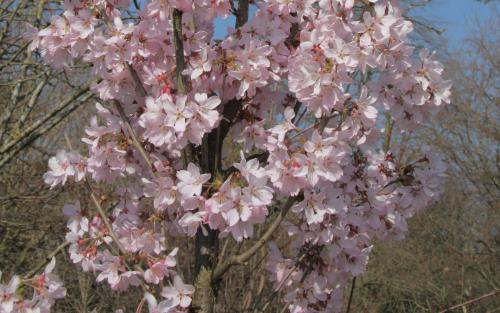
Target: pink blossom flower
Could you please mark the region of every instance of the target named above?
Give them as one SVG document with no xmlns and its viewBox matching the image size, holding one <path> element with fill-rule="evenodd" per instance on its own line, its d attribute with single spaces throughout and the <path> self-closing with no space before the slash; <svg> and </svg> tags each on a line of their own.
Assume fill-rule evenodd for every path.
<svg viewBox="0 0 500 313">
<path fill-rule="evenodd" d="M 179 221 L 179 225 L 185 229 L 187 234 L 190 238 L 195 236 L 199 226 L 204 220 L 202 213 L 200 212 L 195 213 L 187 212 L 182 217 Z"/>
<path fill-rule="evenodd" d="M 165 278 L 163 277 L 169 277 L 171 272 L 171 268 L 175 268 L 177 263 L 175 257 L 178 251 L 178 248 L 174 248 L 165 258 L 158 261 L 149 266 L 149 269 L 145 271 L 144 276 L 144 280 L 149 283 L 158 284 Z"/>
<path fill-rule="evenodd" d="M 188 170 L 182 170 L 177 172 L 177 176 L 178 180 L 177 187 L 178 191 L 185 197 L 198 196 L 201 194 L 203 184 L 207 182 L 210 178 L 211 174 L 201 174 L 199 169 L 194 163 L 189 163 L 187 169 Z"/>
<path fill-rule="evenodd" d="M 268 130 L 272 133 L 277 135 L 279 141 L 283 141 L 285 137 L 286 133 L 294 129 L 295 129 L 295 125 L 293 123 L 293 118 L 295 117 L 295 113 L 291 107 L 287 107 L 284 112 L 284 120 L 279 124 Z"/>
<path fill-rule="evenodd" d="M 173 301 L 171 300 L 164 300 L 159 303 L 157 301 L 155 297 L 151 294 L 146 292 L 144 296 L 148 305 L 148 312 L 151 313 L 168 313 L 173 311 L 171 310 L 177 306 L 173 305 Z"/>
<path fill-rule="evenodd" d="M 44 174 L 44 180 L 46 184 L 50 184 L 52 188 L 59 184 L 64 185 L 69 177 L 74 177 L 75 181 L 79 181 L 83 179 L 85 175 L 86 169 L 85 162 L 81 156 L 75 152 L 67 152 L 63 150 L 59 150 L 56 155 L 56 156 L 49 159 L 49 171 Z"/>
<path fill-rule="evenodd" d="M 20 300 L 16 294 L 17 289 L 20 284 L 20 280 L 19 276 L 13 275 L 8 284 L 5 285 L 0 282 L 0 306 L 1 312 L 7 312 L 5 313 L 15 312 L 14 309 L 15 303 Z M 2 273 L 0 270 L 0 280 L 2 277 Z"/>
<path fill-rule="evenodd" d="M 188 284 L 184 284 L 181 278 L 177 274 L 174 278 L 173 286 L 168 287 L 164 287 L 161 294 L 165 298 L 172 301 L 173 306 L 177 306 L 179 305 L 183 308 L 188 307 L 191 303 L 193 294 L 195 290 L 193 286 Z"/>
<path fill-rule="evenodd" d="M 146 97 L 146 112 L 139 118 L 139 123 L 145 130 L 143 136 L 152 143 L 157 146 L 161 146 L 175 139 L 175 133 L 173 128 L 171 125 L 167 125 L 167 117 L 166 108 L 168 105 L 172 106 L 171 98 L 166 93 L 156 100 L 151 97 Z"/>
<path fill-rule="evenodd" d="M 220 105 L 221 101 L 217 96 L 213 96 L 208 98 L 207 94 L 203 93 L 204 94 L 199 93 L 194 95 L 194 98 L 197 104 L 197 110 L 195 111 L 194 120 L 202 125 L 203 125 L 205 132 L 213 129 L 219 120 L 219 113 L 215 109 Z"/>
<path fill-rule="evenodd" d="M 167 115 L 165 121 L 167 126 L 172 127 L 176 132 L 183 133 L 186 129 L 187 120 L 192 116 L 192 112 L 188 108 L 186 105 L 187 97 L 185 96 L 177 97 L 175 104 L 172 102 L 165 102 L 164 109 Z"/>
<path fill-rule="evenodd" d="M 176 187 L 173 181 L 170 177 L 166 176 L 167 177 L 155 177 L 152 182 L 145 178 L 143 178 L 143 182 L 145 186 L 144 194 L 151 197 L 154 197 L 153 204 L 155 208 L 159 210 L 163 210 L 174 203 L 176 199 Z"/>
</svg>

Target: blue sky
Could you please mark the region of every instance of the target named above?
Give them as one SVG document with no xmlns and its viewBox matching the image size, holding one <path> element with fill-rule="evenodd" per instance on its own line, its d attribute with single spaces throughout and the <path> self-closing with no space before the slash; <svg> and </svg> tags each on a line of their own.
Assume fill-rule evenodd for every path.
<svg viewBox="0 0 500 313">
<path fill-rule="evenodd" d="M 447 39 L 450 48 L 455 49 L 459 47 L 461 42 L 470 32 L 476 18 L 480 20 L 484 20 L 491 16 L 492 12 L 498 1 L 494 0 L 487 4 L 474 0 L 433 0 L 423 9 L 417 9 L 413 12 L 415 16 L 424 16 L 429 20 L 437 23 L 438 27 L 445 30 L 443 37 Z"/>
<path fill-rule="evenodd" d="M 435 22 L 438 27 L 445 30 L 444 36 L 447 40 L 450 48 L 455 48 L 459 47 L 461 41 L 466 37 L 473 22 L 476 17 L 481 20 L 486 18 L 490 15 L 495 4 L 498 0 L 493 0 L 488 5 L 475 0 L 433 0 L 423 9 L 415 9 L 412 15 L 419 16 L 423 16 L 430 21 Z M 234 16 L 225 20 L 221 20 L 216 23 L 215 38 L 222 38 L 226 32 L 227 25 L 234 25 Z"/>
<path fill-rule="evenodd" d="M 214 38 L 217 39 L 223 39 L 224 37 L 227 33 L 227 26 L 234 27 L 235 23 L 235 17 L 231 14 L 228 18 L 224 19 L 220 19 L 216 20 L 215 25 L 215 29 Z M 253 6 L 250 6 L 250 17 L 255 11 L 255 6 L 251 5 Z"/>
</svg>

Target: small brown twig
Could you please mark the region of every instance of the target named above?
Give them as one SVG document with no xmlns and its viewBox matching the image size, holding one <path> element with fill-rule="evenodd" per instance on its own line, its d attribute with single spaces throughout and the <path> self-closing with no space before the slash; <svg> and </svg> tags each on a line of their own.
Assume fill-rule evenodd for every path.
<svg viewBox="0 0 500 313">
<path fill-rule="evenodd" d="M 137 72 L 133 67 L 132 65 L 127 62 L 127 67 L 133 79 L 136 86 L 136 89 L 141 96 L 141 97 L 145 98 L 147 95 L 146 89 L 145 88 Z"/>
<path fill-rule="evenodd" d="M 141 313 L 146 299 L 144 298 L 146 297 L 143 297 L 138 305 L 138 306 L 135 311 L 135 313 Z"/>
<path fill-rule="evenodd" d="M 57 247 L 49 254 L 45 257 L 43 261 L 39 263 L 39 264 L 26 274 L 25 278 L 30 278 L 35 275 L 35 274 L 50 262 L 52 258 L 58 254 L 70 244 L 70 242 L 66 241 L 65 241 Z"/>
<path fill-rule="evenodd" d="M 172 14 L 174 33 L 175 58 L 176 60 L 176 77 L 177 91 L 180 96 L 186 94 L 186 83 L 184 77 L 182 73 L 185 69 L 184 48 L 183 42 L 182 27 L 182 20 L 183 12 L 177 9 L 174 9 Z"/>
<path fill-rule="evenodd" d="M 302 254 L 296 263 L 290 270 L 284 278 L 283 278 L 278 286 L 273 292 L 270 296 L 268 301 L 264 304 L 262 308 L 257 311 L 260 312 L 265 312 L 265 311 L 269 306 L 275 298 L 279 291 L 280 291 L 291 276 L 294 273 L 299 269 L 299 263 L 303 261 L 303 259 L 308 255 L 306 254 Z"/>
<path fill-rule="evenodd" d="M 356 277 L 353 277 L 352 282 L 350 293 L 347 306 L 346 313 L 349 313 L 350 311 L 353 298 L 354 290 L 355 289 Z"/>
<path fill-rule="evenodd" d="M 153 162 L 152 161 L 149 156 L 144 149 L 136 134 L 129 121 L 120 102 L 116 101 L 113 101 L 113 102 L 123 122 L 124 122 L 127 129 L 134 145 L 141 155 L 149 167 L 154 172 Z"/>
<path fill-rule="evenodd" d="M 500 293 L 500 289 L 497 289 L 483 295 L 467 301 L 460 304 L 458 304 L 448 308 L 441 311 L 439 311 L 439 313 L 443 313 L 448 312 L 461 307 L 474 303 L 489 297 L 496 295 Z"/>
<path fill-rule="evenodd" d="M 271 237 L 281 224 L 288 212 L 299 196 L 294 196 L 288 198 L 286 202 L 271 225 L 267 229 L 265 233 L 246 251 L 240 254 L 229 257 L 227 261 L 222 264 L 214 269 L 212 277 L 214 281 L 218 279 L 234 265 L 239 265 L 243 264 L 247 261 L 268 242 Z"/>
<path fill-rule="evenodd" d="M 392 133 L 394 124 L 391 119 L 391 116 L 389 112 L 386 112 L 386 118 L 385 135 L 383 149 L 384 153 L 386 153 L 389 151 L 391 144 Z"/>
</svg>

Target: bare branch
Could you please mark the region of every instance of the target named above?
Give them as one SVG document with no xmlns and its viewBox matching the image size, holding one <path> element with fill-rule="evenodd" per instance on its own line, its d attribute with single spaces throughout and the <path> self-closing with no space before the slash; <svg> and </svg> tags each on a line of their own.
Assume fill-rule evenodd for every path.
<svg viewBox="0 0 500 313">
<path fill-rule="evenodd" d="M 149 156 L 144 149 L 141 143 L 138 139 L 136 134 L 129 121 L 123 109 L 123 108 L 119 102 L 115 100 L 113 102 L 116 108 L 119 113 L 122 120 L 125 124 L 134 145 L 141 155 L 149 167 L 150 169 L 154 171 L 154 168 L 153 163 Z"/>
<path fill-rule="evenodd" d="M 213 272 L 212 276 L 214 280 L 218 280 L 234 265 L 242 265 L 247 261 L 258 251 L 270 240 L 274 233 L 279 227 L 292 206 L 299 197 L 300 196 L 294 196 L 288 198 L 286 202 L 271 225 L 270 224 L 266 231 L 250 248 L 241 254 L 232 256 L 225 262 L 221 265 L 216 267 Z"/>
<path fill-rule="evenodd" d="M 182 73 L 185 69 L 184 50 L 182 30 L 182 20 L 183 12 L 177 9 L 174 9 L 172 14 L 173 16 L 174 38 L 175 51 L 176 65 L 176 76 L 177 90 L 178 94 L 182 95 L 186 94 L 186 83 L 184 77 Z"/>
<path fill-rule="evenodd" d="M 69 246 L 70 242 L 66 241 L 65 241 L 57 247 L 52 252 L 47 255 L 45 259 L 41 262 L 34 268 L 25 275 L 26 278 L 30 278 L 33 276 L 51 261 L 51 259 L 62 251 L 68 246 Z"/>
<path fill-rule="evenodd" d="M 0 152 L 1 159 L 0 160 L 0 169 L 4 166 L 17 154 L 32 143 L 38 138 L 46 133 L 66 118 L 70 114 L 78 108 L 94 95 L 88 93 L 79 101 L 73 101 L 73 99 L 56 112 L 52 111 L 52 114 L 44 116 L 43 121 L 39 120 L 14 140 L 9 147 L 4 152 Z"/>
<path fill-rule="evenodd" d="M 477 302 L 484 299 L 495 295 L 500 294 L 500 289 L 496 289 L 498 290 L 494 290 L 491 292 L 475 298 L 467 301 L 463 303 L 455 305 L 446 309 L 439 311 L 439 313 L 443 313 L 451 311 L 458 308 L 463 307 L 470 304 Z"/>
</svg>

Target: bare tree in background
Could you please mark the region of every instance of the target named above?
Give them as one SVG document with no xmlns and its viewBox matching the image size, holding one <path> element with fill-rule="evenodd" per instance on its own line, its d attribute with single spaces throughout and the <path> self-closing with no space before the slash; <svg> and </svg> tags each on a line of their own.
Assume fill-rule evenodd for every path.
<svg viewBox="0 0 500 313">
<path fill-rule="evenodd" d="M 92 96 L 89 92 L 90 83 L 83 84 L 86 70 L 77 70 L 77 65 L 70 75 L 64 70 L 56 71 L 40 62 L 40 57 L 29 49 L 30 41 L 24 38 L 28 23 L 33 25 L 40 26 L 47 22 L 48 13 L 60 9 L 60 4 L 54 1 L 24 1 L 3 1 L 1 6 L 0 33 L 0 91 L 2 95 L 0 102 L 2 109 L 0 116 L 0 168 L 2 168 L 22 151 L 24 160 L 32 155 L 23 150 L 62 121 Z"/>
<path fill-rule="evenodd" d="M 29 41 L 23 36 L 27 30 L 26 23 L 39 26 L 45 25 L 53 12 L 61 9 L 61 1 L 35 0 L 2 0 L 0 5 L 0 269 L 4 272 L 4 276 L 16 272 L 28 273 L 38 267 L 52 251 L 65 251 L 56 248 L 64 242 L 65 223 L 61 213 L 61 206 L 66 202 L 69 195 L 82 194 L 78 189 L 56 190 L 49 190 L 41 178 L 46 169 L 48 157 L 55 152 L 56 142 L 64 142 L 66 137 L 77 146 L 77 142 L 71 134 L 80 132 L 84 118 L 66 118 L 76 114 L 85 117 L 93 106 L 89 89 L 87 70 L 76 64 L 70 73 L 63 70 L 54 70 L 43 64 L 38 53 L 29 51 Z M 83 274 L 74 267 L 63 252 L 63 256 L 60 260 L 60 274 L 69 286 L 69 296 L 55 306 L 55 312 L 90 312 L 92 307 L 101 312 L 106 312 L 117 302 L 123 303 L 122 299 L 110 294 L 106 289 L 95 286 L 95 276 Z"/>
</svg>

